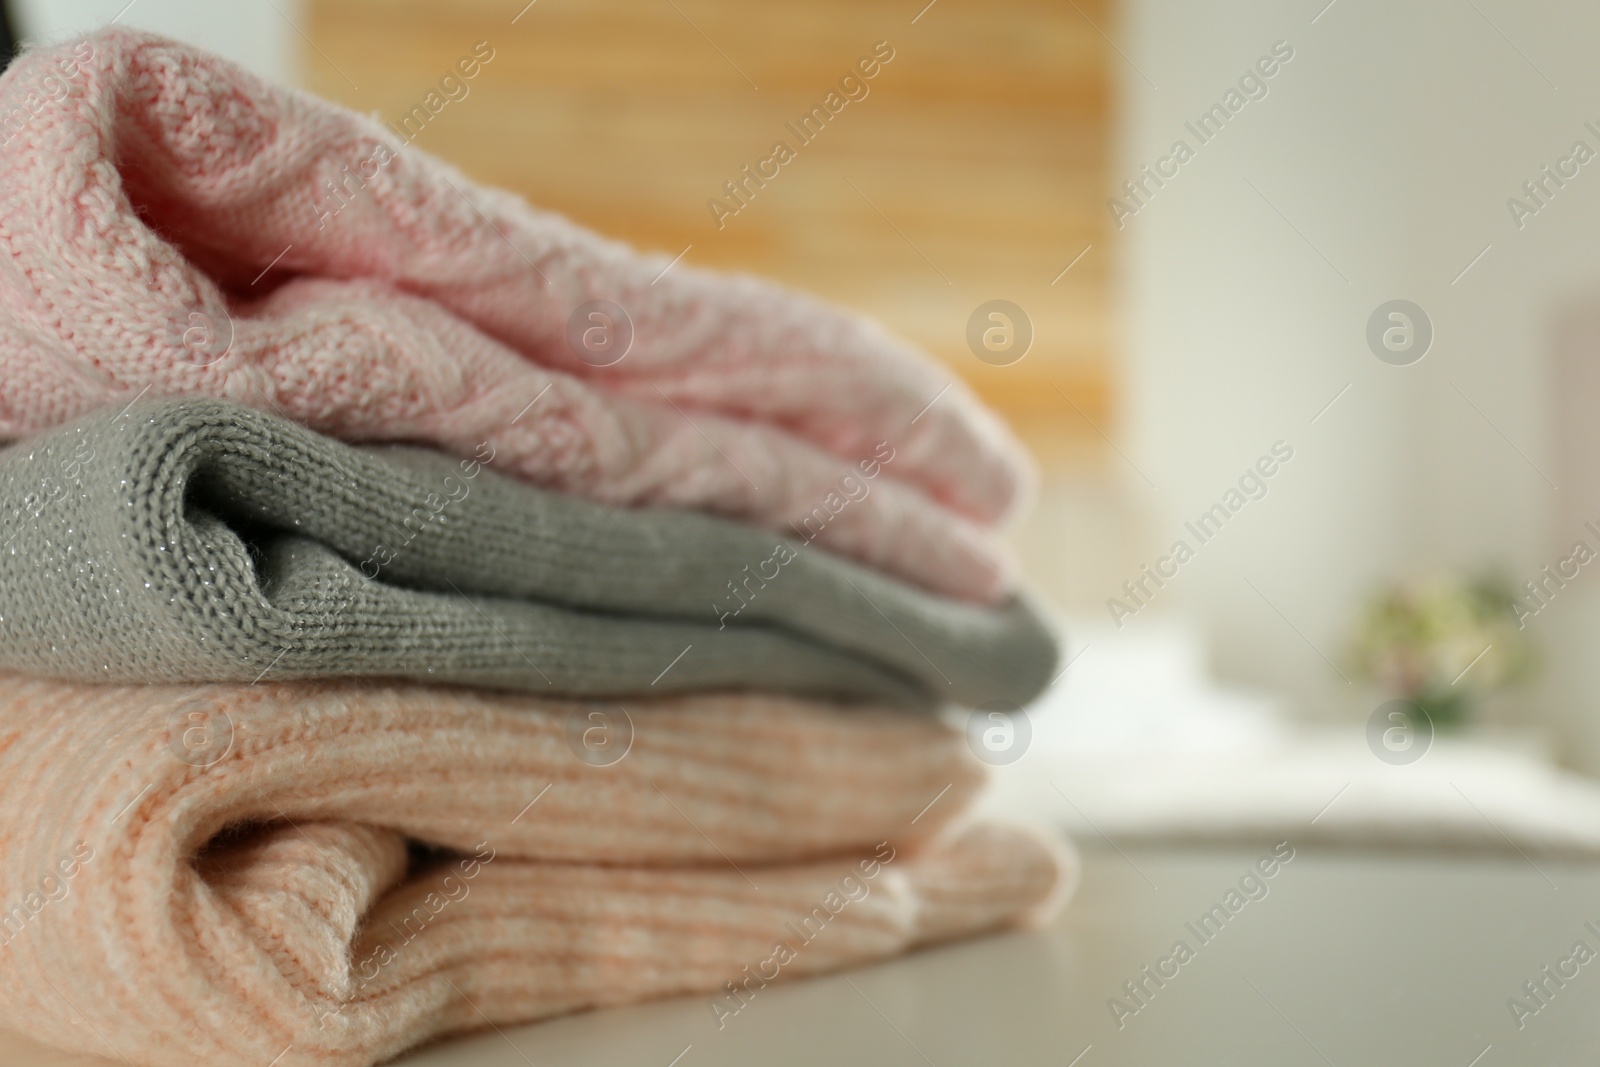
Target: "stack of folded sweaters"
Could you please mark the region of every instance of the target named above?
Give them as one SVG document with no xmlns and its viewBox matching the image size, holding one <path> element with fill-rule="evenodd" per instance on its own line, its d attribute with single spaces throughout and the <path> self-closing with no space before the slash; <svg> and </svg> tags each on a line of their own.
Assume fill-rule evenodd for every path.
<svg viewBox="0 0 1600 1067">
<path fill-rule="evenodd" d="M 716 276 L 628 250 L 468 180 L 357 115 L 257 79 L 190 46 L 118 29 L 21 57 L 0 81 L 0 428 L 12 442 L 0 457 L 0 1024 L 57 1045 L 142 1064 L 369 1065 L 435 1034 L 671 994 L 704 994 L 713 1023 L 727 1027 L 769 981 L 848 965 L 1048 913 L 1072 878 L 1058 844 L 968 816 L 982 776 L 940 708 L 1027 701 L 1052 679 L 1054 637 L 1014 589 L 992 529 L 1025 491 L 1026 469 L 1006 431 L 958 384 L 869 324 L 757 280 Z"/>
</svg>

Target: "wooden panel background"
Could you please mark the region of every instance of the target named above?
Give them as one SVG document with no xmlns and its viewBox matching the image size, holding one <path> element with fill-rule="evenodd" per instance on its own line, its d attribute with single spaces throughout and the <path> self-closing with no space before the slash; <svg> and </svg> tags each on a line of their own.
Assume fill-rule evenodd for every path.
<svg viewBox="0 0 1600 1067">
<path fill-rule="evenodd" d="M 314 91 L 390 121 L 407 112 L 480 40 L 495 50 L 462 99 L 447 104 L 415 140 L 482 181 L 509 188 L 602 232 L 706 266 L 765 274 L 867 312 L 947 361 L 1045 451 L 1064 440 L 1095 441 L 1111 410 L 1111 228 L 1105 205 L 1111 142 L 1111 0 L 938 0 L 924 9 L 925 0 L 539 0 L 523 9 L 524 0 L 305 0 L 303 81 Z M 1010 367 L 991 367 L 976 359 L 965 344 L 966 321 L 978 304 L 999 297 L 1025 308 L 1036 330 L 1030 354 Z M 812 108 L 881 39 L 896 55 L 811 143 L 802 146 L 785 126 Z M 797 155 L 719 230 L 705 202 L 782 138 Z"/>
</svg>

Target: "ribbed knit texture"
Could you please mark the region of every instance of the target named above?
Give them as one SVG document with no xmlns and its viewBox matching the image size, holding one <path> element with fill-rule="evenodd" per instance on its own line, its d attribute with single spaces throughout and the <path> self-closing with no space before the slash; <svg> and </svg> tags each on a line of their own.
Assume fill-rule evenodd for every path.
<svg viewBox="0 0 1600 1067">
<path fill-rule="evenodd" d="M 771 562 L 786 543 L 755 528 L 699 513 L 618 509 L 527 485 L 427 449 L 355 449 L 260 411 L 211 400 L 164 400 L 101 411 L 0 453 L 0 666 L 60 677 L 114 681 L 194 681 L 386 676 L 531 689 L 554 695 L 639 694 L 736 687 L 876 698 L 905 703 L 1027 701 L 1049 682 L 1054 666 L 1054 641 L 1035 613 L 1020 601 L 996 609 L 932 595 L 809 546 L 788 544 L 788 562 Z M 746 584 L 749 566 L 772 576 Z"/>
<path fill-rule="evenodd" d="M 22 436 L 139 395 L 205 394 L 273 410 L 344 440 L 425 442 L 464 457 L 493 439 L 496 467 L 534 482 L 620 505 L 663 505 L 719 512 L 785 532 L 824 518 L 821 544 L 939 592 L 981 600 L 1001 599 L 1010 587 L 1002 552 L 988 525 L 1017 504 L 1029 471 L 1015 440 L 955 376 L 869 322 L 757 279 L 717 276 L 663 256 L 642 256 L 501 192 L 483 189 L 367 118 L 266 82 L 212 55 L 148 34 L 117 28 L 20 57 L 0 81 L 0 113 L 25 118 L 0 132 L 0 434 Z M 632 349 L 611 366 L 568 341 L 570 318 L 593 299 L 620 304 L 632 321 Z M 894 450 L 865 497 L 835 510 L 880 444 Z"/>
<path fill-rule="evenodd" d="M 228 1064 L 364 1067 L 439 1033 L 672 994 L 697 993 L 719 1002 L 728 982 L 812 974 L 1048 914 L 1067 892 L 1076 869 L 1060 846 L 1017 830 L 958 822 L 982 781 L 960 735 L 929 718 L 768 698 L 706 695 L 634 708 L 632 747 L 607 767 L 579 760 L 572 738 L 611 707 L 422 687 L 303 683 L 189 687 L 88 686 L 0 675 L 0 1022 L 51 1044 L 151 1067 Z"/>
</svg>

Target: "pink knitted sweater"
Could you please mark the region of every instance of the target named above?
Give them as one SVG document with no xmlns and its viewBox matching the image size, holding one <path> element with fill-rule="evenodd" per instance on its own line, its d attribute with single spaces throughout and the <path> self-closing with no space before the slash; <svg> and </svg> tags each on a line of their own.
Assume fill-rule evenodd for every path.
<svg viewBox="0 0 1600 1067">
<path fill-rule="evenodd" d="M 467 178 L 357 114 L 264 81 L 201 50 L 139 32 L 116 28 L 19 58 L 0 82 L 0 434 L 17 436 L 140 394 L 206 394 L 268 408 L 345 440 L 418 440 L 467 456 L 491 441 L 497 466 L 534 482 L 618 504 L 706 508 L 804 537 L 938 591 L 980 600 L 1000 597 L 1010 581 L 990 526 L 1019 500 L 1028 471 L 1014 440 L 954 376 L 866 321 L 754 278 L 716 276 L 662 256 L 644 256 Z"/>
<path fill-rule="evenodd" d="M 960 736 L 930 719 L 767 698 L 710 696 L 633 705 L 630 732 L 617 708 L 420 687 L 274 684 L 180 688 L 88 686 L 1 676 L 0 711 L 0 1023 L 45 1042 L 145 1067 L 228 1064 L 364 1067 L 436 1034 L 673 994 L 700 994 L 717 1026 L 730 1026 L 769 982 L 833 969 L 1048 914 L 1068 889 L 1076 868 L 1061 847 L 1024 832 L 960 821 L 982 780 Z"/>
</svg>

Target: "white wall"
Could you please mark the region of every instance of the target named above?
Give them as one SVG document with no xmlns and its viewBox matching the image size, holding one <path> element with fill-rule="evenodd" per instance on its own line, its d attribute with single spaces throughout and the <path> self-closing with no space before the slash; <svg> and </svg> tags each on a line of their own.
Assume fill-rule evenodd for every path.
<svg viewBox="0 0 1600 1067">
<path fill-rule="evenodd" d="M 1345 686 L 1321 655 L 1335 660 L 1352 593 L 1386 570 L 1415 543 L 1418 531 L 1403 516 L 1418 428 L 1406 413 L 1416 409 L 1417 377 L 1379 363 L 1363 346 L 1367 313 L 1382 300 L 1407 294 L 1407 204 L 1392 193 L 1388 163 L 1414 136 L 1394 105 L 1394 81 L 1373 71 L 1393 61 L 1383 36 L 1326 15 L 1317 24 L 1265 1 L 1233 3 L 1222 12 L 1161 0 L 1131 0 L 1123 16 L 1125 127 L 1121 173 L 1128 176 L 1182 138 L 1199 145 L 1184 125 L 1206 110 L 1281 39 L 1295 54 L 1268 82 L 1269 95 L 1248 105 L 1122 229 L 1129 364 L 1126 423 L 1134 460 L 1158 488 L 1127 482 L 1150 497 L 1156 529 L 1185 537 L 1182 525 L 1218 500 L 1248 466 L 1280 439 L 1294 447 L 1294 458 L 1271 479 L 1269 496 L 1246 507 L 1209 543 L 1188 563 L 1155 603 L 1187 607 L 1206 623 L 1219 671 L 1290 694 L 1306 709 L 1326 710 Z M 1348 384 L 1352 388 L 1313 425 L 1311 419 Z"/>
<path fill-rule="evenodd" d="M 1249 0 L 1202 7 L 1169 0 L 1128 0 L 1114 35 L 1131 62 L 1120 66 L 1126 112 L 1119 179 L 1154 159 L 1274 41 L 1288 40 L 1296 55 L 1271 81 L 1266 99 L 1249 103 L 1122 231 L 1129 360 L 1124 429 L 1131 456 L 1160 489 L 1130 474 L 1124 484 L 1147 497 L 1157 527 L 1172 530 L 1216 499 L 1247 464 L 1280 437 L 1297 449 L 1265 500 L 1248 505 L 1158 598 L 1205 621 L 1220 672 L 1289 693 L 1306 712 L 1367 709 L 1312 646 L 1335 660 L 1357 600 L 1377 578 L 1440 563 L 1503 562 L 1518 579 L 1531 576 L 1573 537 L 1553 528 L 1558 493 L 1544 479 L 1556 471 L 1546 364 L 1549 319 L 1560 300 L 1600 290 L 1600 160 L 1589 166 L 1519 233 L 1504 201 L 1581 136 L 1600 151 L 1600 138 L 1581 129 L 1585 117 L 1600 123 L 1600 76 L 1586 52 L 1600 36 L 1600 9 L 1565 3 L 1534 12 L 1504 0 L 1386 4 L 1371 0 L 1280 4 Z M 1390 298 L 1413 299 L 1431 314 L 1437 336 L 1427 357 L 1409 368 L 1381 364 L 1363 340 L 1367 316 Z M 1547 640 L 1557 678 L 1591 645 L 1586 627 L 1550 616 Z M 1585 723 L 1600 700 L 1600 684 L 1561 691 L 1562 721 Z M 1554 717 L 1554 689 L 1524 699 L 1530 714 Z M 1309 421 L 1348 382 L 1352 388 L 1312 426 Z M 1457 283 L 1451 281 L 1489 244 L 1494 247 Z"/>
<path fill-rule="evenodd" d="M 297 77 L 297 56 L 303 44 L 294 24 L 303 18 L 298 0 L 135 0 L 130 5 L 128 0 L 11 0 L 20 33 L 24 38 L 51 41 L 89 31 L 117 18 L 118 24 L 138 27 L 201 45 L 276 81 L 293 82 Z"/>
</svg>

